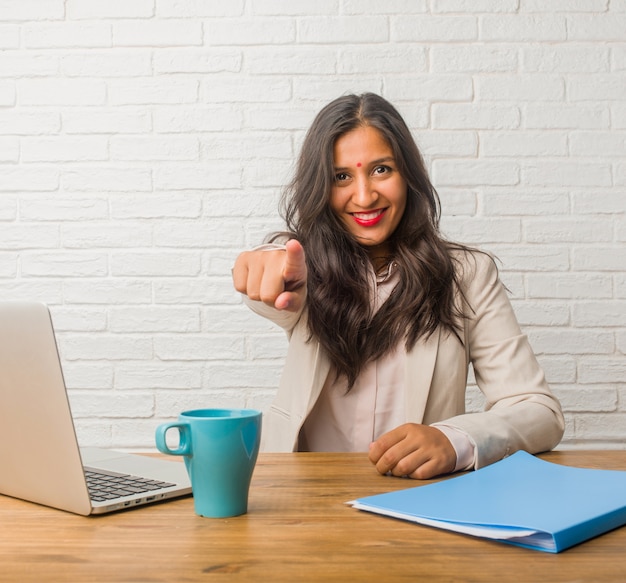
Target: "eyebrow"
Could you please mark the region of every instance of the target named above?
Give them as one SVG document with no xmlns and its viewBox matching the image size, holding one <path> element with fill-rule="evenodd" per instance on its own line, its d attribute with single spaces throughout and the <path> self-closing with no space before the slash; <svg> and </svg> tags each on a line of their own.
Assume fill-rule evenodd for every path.
<svg viewBox="0 0 626 583">
<path fill-rule="evenodd" d="M 388 156 L 386 157 L 380 158 L 364 164 L 366 166 L 373 166 L 387 162 L 391 162 L 390 161 L 395 163 L 395 158 L 392 156 Z M 334 170 L 337 171 L 344 171 L 350 169 L 347 167 L 336 167 L 335 165 Z"/>
</svg>

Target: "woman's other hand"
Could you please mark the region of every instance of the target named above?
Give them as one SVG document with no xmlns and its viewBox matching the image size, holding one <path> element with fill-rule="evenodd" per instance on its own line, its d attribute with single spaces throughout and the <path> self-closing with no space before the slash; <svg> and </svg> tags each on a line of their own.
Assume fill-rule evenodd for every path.
<svg viewBox="0 0 626 583">
<path fill-rule="evenodd" d="M 395 476 L 406 476 L 417 479 L 428 479 L 436 476 L 453 472 L 456 465 L 456 453 L 451 443 L 444 433 L 437 428 L 426 425 L 408 423 L 402 425 L 383 435 L 370 445 L 369 456 L 370 461 L 375 464 L 377 470 L 382 474 L 390 473 Z"/>
</svg>

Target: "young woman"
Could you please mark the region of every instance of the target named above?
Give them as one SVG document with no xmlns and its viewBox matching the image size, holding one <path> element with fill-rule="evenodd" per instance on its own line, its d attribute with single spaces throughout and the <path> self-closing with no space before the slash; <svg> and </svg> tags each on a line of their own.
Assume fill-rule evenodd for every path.
<svg viewBox="0 0 626 583">
<path fill-rule="evenodd" d="M 254 311 L 280 325 L 289 335 L 288 352 L 276 399 L 264 419 L 264 449 L 271 451 L 366 451 L 380 473 L 424 479 L 441 474 L 484 466 L 521 449 L 534 453 L 555 447 L 563 435 L 564 423 L 560 405 L 548 388 L 543 372 L 517 322 L 491 256 L 443 238 L 439 231 L 439 200 L 408 127 L 392 104 L 375 94 L 342 96 L 321 109 L 306 136 L 293 180 L 285 192 L 283 213 L 288 230 L 271 238 L 274 243 L 240 254 L 233 269 L 234 285 Z M 485 412 L 466 414 L 465 393 L 470 363 L 478 386 L 487 398 Z"/>
</svg>

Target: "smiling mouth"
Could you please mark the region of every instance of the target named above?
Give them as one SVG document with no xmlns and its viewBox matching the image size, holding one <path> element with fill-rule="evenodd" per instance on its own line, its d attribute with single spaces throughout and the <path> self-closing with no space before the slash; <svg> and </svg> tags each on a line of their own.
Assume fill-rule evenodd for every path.
<svg viewBox="0 0 626 583">
<path fill-rule="evenodd" d="M 371 227 L 376 225 L 382 219 L 388 209 L 384 208 L 382 209 L 377 209 L 367 212 L 356 212 L 350 213 L 356 223 L 361 226 L 366 227 Z"/>
</svg>

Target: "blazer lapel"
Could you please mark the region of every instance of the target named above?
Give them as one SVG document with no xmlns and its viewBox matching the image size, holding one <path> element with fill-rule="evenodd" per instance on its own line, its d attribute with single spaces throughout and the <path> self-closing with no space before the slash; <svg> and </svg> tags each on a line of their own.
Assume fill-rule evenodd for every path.
<svg viewBox="0 0 626 583">
<path fill-rule="evenodd" d="M 405 370 L 406 378 L 406 392 L 405 397 L 407 422 L 422 423 L 430 391 L 440 340 L 440 327 L 426 340 L 421 340 L 407 353 Z"/>
</svg>

